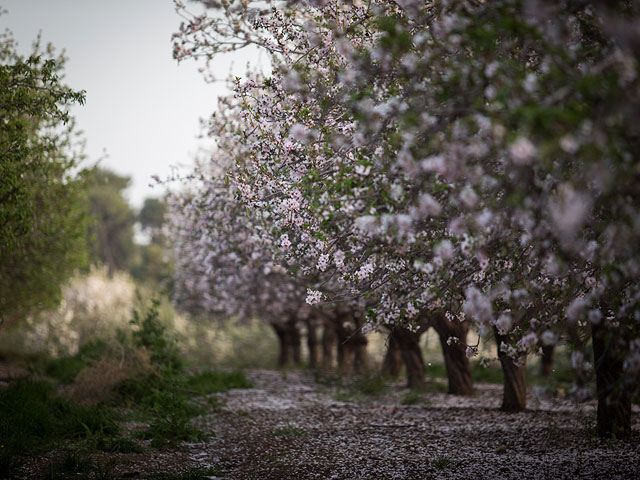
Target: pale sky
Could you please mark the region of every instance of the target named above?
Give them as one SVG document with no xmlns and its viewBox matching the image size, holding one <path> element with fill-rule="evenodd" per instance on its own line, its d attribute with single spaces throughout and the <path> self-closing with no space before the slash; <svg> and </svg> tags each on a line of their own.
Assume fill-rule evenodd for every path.
<svg viewBox="0 0 640 480">
<path fill-rule="evenodd" d="M 52 42 L 58 51 L 65 49 L 67 54 L 66 81 L 73 89 L 86 90 L 86 105 L 72 110 L 80 129 L 84 131 L 87 144 L 88 166 L 106 155 L 100 165 L 133 178 L 132 186 L 126 194 L 133 206 L 140 207 L 145 196 L 160 196 L 162 189 L 149 187 L 152 175 L 169 176 L 172 166 L 189 167 L 200 146 L 211 145 L 211 139 L 199 140 L 199 119 L 210 115 L 217 108 L 217 97 L 228 92 L 225 82 L 207 84 L 198 70 L 199 65 L 190 60 L 179 64 L 172 58 L 171 34 L 178 30 L 181 19 L 175 11 L 172 0 L 0 0 L 0 5 L 9 12 L 0 17 L 0 30 L 11 29 L 18 43 L 20 53 L 28 53 L 32 42 L 41 30 L 43 43 Z M 225 79 L 232 65 L 234 73 L 244 72 L 247 61 L 258 61 L 256 53 L 244 52 L 229 58 L 219 59 L 216 68 L 221 79 Z M 189 8 L 197 11 L 197 5 Z"/>
</svg>

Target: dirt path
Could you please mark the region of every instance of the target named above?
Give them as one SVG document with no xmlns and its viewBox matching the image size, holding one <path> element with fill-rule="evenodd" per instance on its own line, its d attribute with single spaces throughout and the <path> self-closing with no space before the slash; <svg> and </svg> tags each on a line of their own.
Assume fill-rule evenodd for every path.
<svg viewBox="0 0 640 480">
<path fill-rule="evenodd" d="M 530 410 L 519 414 L 506 414 L 497 410 L 500 400 L 501 386 L 480 385 L 476 397 L 464 398 L 438 393 L 425 393 L 425 403 L 417 405 L 402 405 L 402 399 L 408 390 L 393 386 L 387 394 L 345 402 L 335 400 L 334 392 L 317 386 L 310 377 L 299 373 L 290 373 L 284 376 L 278 372 L 254 371 L 248 375 L 257 384 L 255 389 L 232 391 L 223 395 L 226 405 L 221 413 L 200 417 L 198 421 L 204 429 L 214 432 L 216 436 L 208 442 L 188 445 L 187 458 L 201 466 L 214 465 L 225 471 L 225 480 L 310 479 L 373 479 L 489 479 L 510 478 L 517 479 L 604 478 L 608 480 L 640 478 L 640 419 L 635 406 L 633 440 L 626 442 L 603 442 L 594 437 L 592 432 L 595 410 L 594 402 L 577 405 L 565 400 L 528 398 Z"/>
</svg>

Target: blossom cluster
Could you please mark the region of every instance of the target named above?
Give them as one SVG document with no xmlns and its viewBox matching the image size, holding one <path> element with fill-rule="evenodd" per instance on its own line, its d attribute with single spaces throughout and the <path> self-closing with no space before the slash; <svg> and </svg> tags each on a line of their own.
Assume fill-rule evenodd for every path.
<svg viewBox="0 0 640 480">
<path fill-rule="evenodd" d="M 237 300 L 243 294 L 262 312 L 265 305 L 278 304 L 283 290 L 308 303 L 351 303 L 367 310 L 370 326 L 408 324 L 431 312 L 445 311 L 472 321 L 483 336 L 493 331 L 509 340 L 500 347 L 515 359 L 559 340 L 569 324 L 581 328 L 598 323 L 623 332 L 630 353 L 640 330 L 640 254 L 633 246 L 640 243 L 640 192 L 637 124 L 638 60 L 622 39 L 599 28 L 600 13 L 587 4 L 577 9 L 564 2 L 543 2 L 546 8 L 534 8 L 534 1 L 458 2 L 387 1 L 349 2 L 325 0 L 293 3 L 278 9 L 265 2 L 227 2 L 215 16 L 188 16 L 175 39 L 175 58 L 204 57 L 210 61 L 217 53 L 255 44 L 267 51 L 274 69 L 269 77 L 248 71 L 246 80 L 236 79 L 233 91 L 210 121 L 210 133 L 219 142 L 210 162 L 227 166 L 215 179 L 202 173 L 203 189 L 179 198 L 175 216 L 186 220 L 178 249 L 185 299 L 239 314 L 250 307 Z M 275 267 L 285 270 L 271 289 L 270 279 Z M 229 185 L 222 196 L 215 193 L 221 184 Z M 627 364 L 632 370 L 637 363 L 632 354 Z"/>
</svg>

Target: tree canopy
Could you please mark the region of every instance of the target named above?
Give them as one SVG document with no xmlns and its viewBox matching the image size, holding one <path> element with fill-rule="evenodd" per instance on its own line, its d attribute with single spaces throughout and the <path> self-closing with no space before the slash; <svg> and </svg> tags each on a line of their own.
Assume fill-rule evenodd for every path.
<svg viewBox="0 0 640 480">
<path fill-rule="evenodd" d="M 0 200 L 0 311 L 4 321 L 13 321 L 34 310 L 54 305 L 59 299 L 61 285 L 77 267 L 86 263 L 86 241 L 85 237 L 87 214 L 84 176 L 79 170 L 81 149 L 68 108 L 73 103 L 84 104 L 84 92 L 72 90 L 61 81 L 65 58 L 55 55 L 51 46 L 43 50 L 37 41 L 31 55 L 25 58 L 16 52 L 15 43 L 10 33 L 5 33 L 0 39 Z"/>
</svg>

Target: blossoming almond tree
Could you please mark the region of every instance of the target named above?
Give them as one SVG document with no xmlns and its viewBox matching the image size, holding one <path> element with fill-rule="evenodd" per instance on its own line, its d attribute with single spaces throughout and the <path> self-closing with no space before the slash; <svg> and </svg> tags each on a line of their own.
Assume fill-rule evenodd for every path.
<svg viewBox="0 0 640 480">
<path fill-rule="evenodd" d="M 633 8 L 625 2 L 476 2 L 379 1 L 344 3 L 336 0 L 292 3 L 279 9 L 229 1 L 219 20 L 197 17 L 184 26 L 176 41 L 176 57 L 202 55 L 210 59 L 219 51 L 255 42 L 273 54 L 274 77 L 238 82 L 236 90 L 243 125 L 233 141 L 245 149 L 231 177 L 251 211 L 267 211 L 274 221 L 268 232 L 285 264 L 317 281 L 307 295 L 308 303 L 366 298 L 370 326 L 392 325 L 414 328 L 437 317 L 448 340 L 473 356 L 477 349 L 447 327 L 472 320 L 482 335 L 495 334 L 505 375 L 504 409 L 524 409 L 524 363 L 527 353 L 554 343 L 569 323 L 589 327 L 593 341 L 599 402 L 598 427 L 600 434 L 622 436 L 630 434 L 630 398 L 637 385 L 640 354 L 638 344 L 640 258 L 634 248 L 640 234 L 638 190 L 638 64 L 634 51 Z"/>
</svg>

